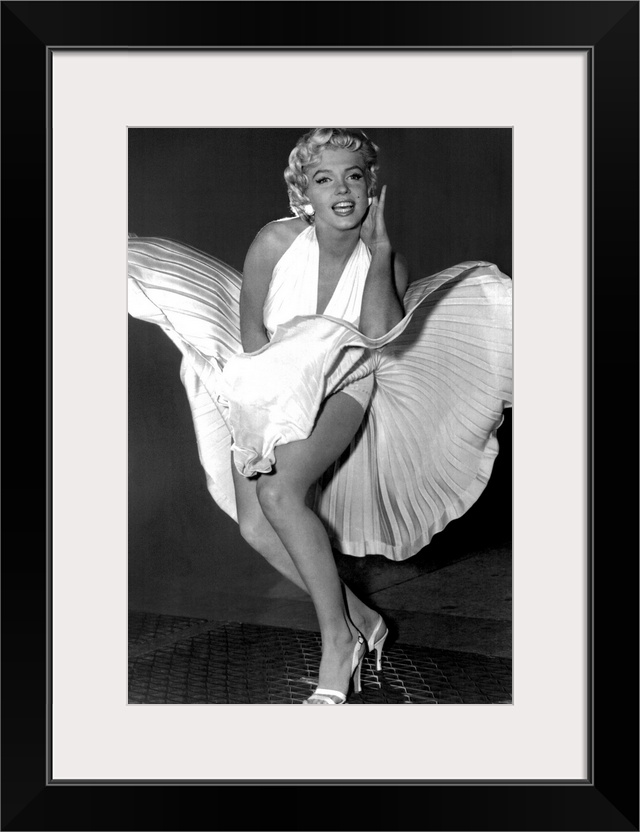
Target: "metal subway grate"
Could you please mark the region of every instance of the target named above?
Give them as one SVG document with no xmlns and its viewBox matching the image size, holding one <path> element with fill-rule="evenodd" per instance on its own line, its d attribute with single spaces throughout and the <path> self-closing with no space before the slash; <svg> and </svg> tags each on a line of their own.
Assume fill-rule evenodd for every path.
<svg viewBox="0 0 640 832">
<path fill-rule="evenodd" d="M 196 626 L 209 623 L 206 619 L 152 614 L 135 611 L 129 611 L 128 624 L 128 633 L 129 649 L 136 648 L 141 648 L 151 642 L 155 642 L 159 639 L 170 639 L 179 631 L 181 638 L 184 634 L 180 631 Z"/>
<path fill-rule="evenodd" d="M 130 704 L 300 704 L 316 687 L 320 652 L 320 636 L 313 632 L 235 622 L 206 622 L 202 619 L 176 618 L 133 613 L 134 626 L 130 626 L 129 699 Z M 383 655 L 383 671 L 376 673 L 374 657 L 365 659 L 362 676 L 362 692 L 349 697 L 350 704 L 494 704 L 511 702 L 511 660 L 395 643 Z M 141 644 L 140 633 L 148 635 L 154 631 L 158 634 L 156 638 L 147 637 Z"/>
</svg>

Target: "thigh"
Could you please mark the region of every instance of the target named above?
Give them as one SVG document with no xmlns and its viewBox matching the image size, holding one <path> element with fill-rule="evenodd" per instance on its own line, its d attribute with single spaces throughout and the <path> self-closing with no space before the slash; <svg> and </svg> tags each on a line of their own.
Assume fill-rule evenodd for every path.
<svg viewBox="0 0 640 832">
<path fill-rule="evenodd" d="M 235 466 L 232 453 L 231 458 L 231 468 L 236 500 L 236 505 L 239 525 L 242 527 L 245 521 L 251 521 L 255 522 L 260 519 L 266 521 L 257 498 L 256 488 L 257 482 L 257 477 L 249 478 L 242 476 Z"/>
<path fill-rule="evenodd" d="M 312 432 L 308 438 L 278 446 L 275 450 L 276 462 L 273 474 L 274 479 L 286 479 L 297 486 L 308 489 L 347 448 L 358 429 L 364 417 L 364 409 L 355 398 L 344 393 L 336 393 L 326 400 L 319 414 Z"/>
</svg>

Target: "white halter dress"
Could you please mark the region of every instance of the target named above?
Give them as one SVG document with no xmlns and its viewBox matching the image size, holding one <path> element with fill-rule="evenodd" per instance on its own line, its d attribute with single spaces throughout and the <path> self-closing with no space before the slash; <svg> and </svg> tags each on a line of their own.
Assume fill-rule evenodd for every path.
<svg viewBox="0 0 640 832">
<path fill-rule="evenodd" d="M 423 548 L 437 532 L 469 509 L 485 488 L 498 450 L 496 433 L 512 395 L 511 328 L 511 281 L 492 264 L 479 261 L 466 262 L 410 284 L 404 299 L 406 317 L 381 339 L 366 339 L 356 328 L 370 257 L 365 245 L 359 242 L 323 315 L 316 315 L 318 247 L 313 226 L 300 233 L 275 267 L 265 305 L 264 320 L 271 342 L 252 354 L 243 354 L 239 334 L 239 296 L 241 275 L 215 258 L 179 243 L 157 238 L 132 238 L 129 242 L 130 314 L 160 326 L 182 352 L 181 376 L 192 410 L 201 461 L 212 497 L 227 514 L 238 519 L 229 459 L 232 448 L 237 469 L 247 477 L 271 470 L 278 445 L 309 436 L 323 400 L 356 380 L 374 373 L 374 393 L 362 424 L 350 447 L 316 484 L 314 508 L 327 529 L 334 548 L 354 556 L 377 554 L 403 561 Z"/>
<path fill-rule="evenodd" d="M 277 326 L 286 323 L 296 316 L 315 314 L 317 306 L 319 263 L 319 248 L 314 225 L 309 227 L 299 234 L 282 256 L 274 268 L 264 307 L 264 324 L 271 340 Z M 371 258 L 370 252 L 363 241 L 359 240 L 346 265 L 323 315 L 342 319 L 357 325 L 359 318 L 363 292 Z"/>
</svg>

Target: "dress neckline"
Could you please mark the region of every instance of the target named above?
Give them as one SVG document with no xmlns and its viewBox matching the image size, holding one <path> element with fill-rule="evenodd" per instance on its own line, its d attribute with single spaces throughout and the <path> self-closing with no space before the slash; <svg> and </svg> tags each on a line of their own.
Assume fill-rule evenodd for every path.
<svg viewBox="0 0 640 832">
<path fill-rule="evenodd" d="M 299 297 L 302 303 L 301 308 L 308 310 L 303 314 L 342 317 L 341 313 L 332 313 L 338 300 L 344 293 L 345 281 L 348 273 L 353 275 L 355 266 L 363 256 L 370 254 L 362 239 L 359 239 L 344 267 L 331 296 L 323 311 L 318 313 L 319 259 L 319 245 L 314 224 L 310 225 L 298 233 L 281 256 L 273 270 L 272 282 L 279 271 L 294 268 L 296 285 L 303 294 Z"/>
<path fill-rule="evenodd" d="M 359 238 L 354 248 L 346 262 L 331 295 L 322 312 L 318 311 L 319 271 L 319 244 L 316 233 L 315 226 L 310 226 L 311 233 L 311 241 L 314 247 L 315 267 L 314 315 L 326 315 L 336 297 L 349 268 L 357 255 L 361 245 L 364 245 L 363 241 Z M 304 230 L 301 234 L 305 233 Z"/>
</svg>

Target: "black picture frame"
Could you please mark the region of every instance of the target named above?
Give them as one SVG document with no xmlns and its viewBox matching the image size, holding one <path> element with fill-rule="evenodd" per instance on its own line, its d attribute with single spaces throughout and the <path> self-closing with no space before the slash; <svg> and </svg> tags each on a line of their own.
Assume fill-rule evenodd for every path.
<svg viewBox="0 0 640 832">
<path fill-rule="evenodd" d="M 577 2 L 375 2 L 371 3 L 81 2 L 2 2 L 3 204 L 5 310 L 22 325 L 5 350 L 5 379 L 11 398 L 5 412 L 5 429 L 12 455 L 8 493 L 16 502 L 6 516 L 2 574 L 3 627 L 2 830 L 227 829 L 638 830 L 638 600 L 637 491 L 634 483 L 637 460 L 638 160 L 638 2 Z M 275 48 L 308 49 L 326 48 L 431 49 L 581 49 L 590 59 L 590 216 L 589 495 L 590 691 L 589 773 L 585 782 L 358 782 L 287 783 L 53 782 L 49 777 L 51 511 L 50 386 L 50 169 L 50 61 L 53 49 Z M 326 30 L 310 23 L 324 13 L 334 20 L 338 9 L 344 26 L 332 27 L 332 43 L 326 44 Z M 43 381 L 47 391 L 47 410 L 30 402 L 29 393 Z M 31 517 L 49 508 L 42 532 Z M 46 459 L 47 477 L 35 475 Z"/>
</svg>

